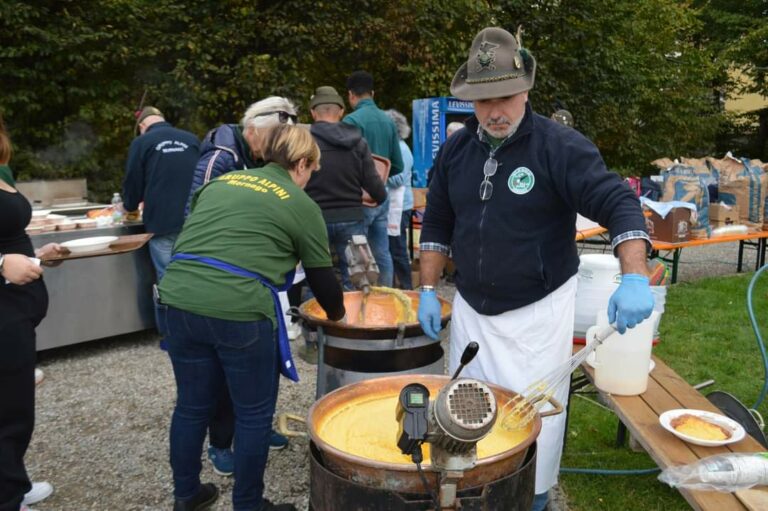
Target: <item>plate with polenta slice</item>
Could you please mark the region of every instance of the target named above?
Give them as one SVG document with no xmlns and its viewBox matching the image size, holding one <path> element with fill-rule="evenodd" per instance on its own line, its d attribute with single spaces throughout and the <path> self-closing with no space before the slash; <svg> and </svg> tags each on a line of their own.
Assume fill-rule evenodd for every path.
<svg viewBox="0 0 768 511">
<path fill-rule="evenodd" d="M 739 423 L 727 417 L 717 413 L 707 411 L 691 409 L 675 409 L 662 413 L 659 418 L 660 424 L 666 429 L 679 438 L 690 443 L 703 446 L 721 446 L 737 442 L 745 438 L 745 430 Z"/>
</svg>

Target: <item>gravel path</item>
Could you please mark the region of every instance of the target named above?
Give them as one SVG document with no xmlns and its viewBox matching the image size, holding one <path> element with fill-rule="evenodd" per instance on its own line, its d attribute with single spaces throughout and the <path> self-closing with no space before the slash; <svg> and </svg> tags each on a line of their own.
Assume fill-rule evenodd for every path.
<svg viewBox="0 0 768 511">
<path fill-rule="evenodd" d="M 172 486 L 168 455 L 168 430 L 175 397 L 175 387 L 169 359 L 158 347 L 158 337 L 150 331 L 48 351 L 41 354 L 40 366 L 46 373 L 45 381 L 37 389 L 37 425 L 26 460 L 32 479 L 50 481 L 56 488 L 55 495 L 34 507 L 40 511 L 122 510 L 166 510 L 172 507 Z M 266 480 L 266 497 L 275 502 L 290 502 L 305 510 L 308 502 L 308 440 L 295 437 L 285 451 L 271 452 Z M 688 249 L 683 252 L 679 280 L 683 282 L 707 276 L 735 274 L 737 246 L 734 242 L 703 248 Z M 315 367 L 296 358 L 301 381 L 298 385 L 282 379 L 277 411 L 305 415 L 314 398 Z M 203 481 L 214 481 L 223 494 L 215 510 L 231 509 L 231 479 L 215 475 L 206 461 L 202 477 Z M 745 257 L 745 269 L 754 269 L 755 251 L 748 251 Z M 452 296 L 453 287 L 449 283 L 441 289 L 442 296 Z M 565 509 L 562 499 L 558 499 L 560 509 Z"/>
</svg>

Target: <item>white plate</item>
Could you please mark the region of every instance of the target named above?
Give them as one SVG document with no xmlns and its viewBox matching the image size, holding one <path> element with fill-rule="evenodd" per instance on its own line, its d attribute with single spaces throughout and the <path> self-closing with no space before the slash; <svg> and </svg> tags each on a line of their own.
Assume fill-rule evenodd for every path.
<svg viewBox="0 0 768 511">
<path fill-rule="evenodd" d="M 101 236 L 99 237 L 93 237 L 83 238 L 67 241 L 60 244 L 63 247 L 68 249 L 72 254 L 103 250 L 107 248 L 110 244 L 119 238 L 115 236 Z"/>
<path fill-rule="evenodd" d="M 667 430 L 679 438 L 690 443 L 703 446 L 721 446 L 737 442 L 743 439 L 746 433 L 743 427 L 735 421 L 723 415 L 706 411 L 691 409 L 676 409 L 665 412 L 659 416 L 659 423 Z M 702 419 L 721 426 L 731 432 L 731 438 L 724 440 L 706 440 L 689 436 L 679 432 L 671 426 L 671 421 L 676 418 L 685 414 L 695 415 Z"/>
<path fill-rule="evenodd" d="M 47 209 L 43 209 L 37 210 L 33 209 L 32 212 L 32 217 L 35 218 L 44 218 L 49 215 L 51 211 Z"/>
<path fill-rule="evenodd" d="M 593 368 L 595 368 L 595 353 L 593 350 L 587 357 L 586 361 L 589 366 Z M 655 361 L 651 359 L 650 361 L 649 368 L 649 374 L 655 367 Z"/>
</svg>

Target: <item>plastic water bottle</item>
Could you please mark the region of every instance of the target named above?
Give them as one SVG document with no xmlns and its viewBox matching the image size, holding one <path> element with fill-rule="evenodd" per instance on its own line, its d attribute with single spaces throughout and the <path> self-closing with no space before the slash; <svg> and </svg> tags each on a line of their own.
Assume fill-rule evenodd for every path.
<svg viewBox="0 0 768 511">
<path fill-rule="evenodd" d="M 123 218 L 122 205 L 122 199 L 119 193 L 115 192 L 112 198 L 111 203 L 113 210 L 112 216 L 114 224 L 118 224 L 122 223 Z"/>
<path fill-rule="evenodd" d="M 673 487 L 697 490 L 712 490 L 724 492 L 731 492 L 756 486 L 768 484 L 768 453 L 730 453 L 711 456 L 690 464 L 666 468 L 659 476 L 659 480 L 668 484 Z"/>
</svg>

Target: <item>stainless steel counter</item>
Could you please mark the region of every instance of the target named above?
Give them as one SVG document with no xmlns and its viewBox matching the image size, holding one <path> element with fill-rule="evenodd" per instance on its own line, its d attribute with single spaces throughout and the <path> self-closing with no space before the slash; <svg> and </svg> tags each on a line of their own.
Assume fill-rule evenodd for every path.
<svg viewBox="0 0 768 511">
<path fill-rule="evenodd" d="M 154 327 L 154 312 L 150 290 L 155 278 L 147 244 L 142 249 L 126 254 L 94 257 L 63 262 L 59 267 L 45 267 L 44 277 L 50 298 L 48 314 L 36 330 L 38 351 L 147 329 Z M 50 242 L 61 242 L 82 237 L 136 234 L 146 232 L 142 223 L 122 226 L 44 233 L 30 236 L 36 249 Z"/>
</svg>

